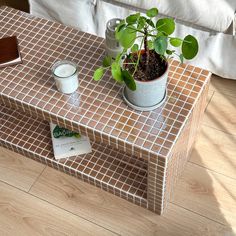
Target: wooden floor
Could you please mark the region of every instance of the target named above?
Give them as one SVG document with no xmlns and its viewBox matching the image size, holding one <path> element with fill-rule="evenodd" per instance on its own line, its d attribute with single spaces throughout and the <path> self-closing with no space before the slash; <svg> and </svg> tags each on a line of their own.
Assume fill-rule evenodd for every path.
<svg viewBox="0 0 236 236">
<path fill-rule="evenodd" d="M 179 236 L 201 235 L 224 236 L 236 235 L 236 81 L 225 80 L 217 77 L 213 77 L 209 93 L 209 101 L 200 133 L 189 161 L 175 191 L 174 201 L 170 203 L 166 212 L 163 216 L 159 216 L 98 189 L 74 178 L 2 148 L 0 148 L 0 235 L 22 236 L 51 235 L 126 235 L 139 235 L 143 236 L 156 235 L 161 236 L 170 235 Z"/>
</svg>

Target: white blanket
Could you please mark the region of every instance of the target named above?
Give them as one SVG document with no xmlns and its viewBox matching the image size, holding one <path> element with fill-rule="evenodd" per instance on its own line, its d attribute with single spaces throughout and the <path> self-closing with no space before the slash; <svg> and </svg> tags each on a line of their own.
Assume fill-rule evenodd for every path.
<svg viewBox="0 0 236 236">
<path fill-rule="evenodd" d="M 214 31 L 223 32 L 227 30 L 232 23 L 234 19 L 234 13 L 236 9 L 236 0 L 147 0 L 103 0 L 112 4 L 132 8 L 138 8 L 146 10 L 153 7 L 157 7 L 160 13 L 164 15 L 173 17 L 177 19 L 197 25 Z"/>
</svg>

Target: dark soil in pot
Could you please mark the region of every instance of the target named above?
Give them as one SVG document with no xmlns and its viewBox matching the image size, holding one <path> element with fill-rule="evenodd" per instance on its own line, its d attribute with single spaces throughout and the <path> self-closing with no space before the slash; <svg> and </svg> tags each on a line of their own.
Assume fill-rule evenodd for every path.
<svg viewBox="0 0 236 236">
<path fill-rule="evenodd" d="M 140 81 L 150 81 L 156 79 L 162 75 L 163 75 L 167 68 L 167 62 L 157 54 L 154 50 L 150 50 L 149 53 L 149 59 L 148 66 L 146 62 L 147 56 L 144 50 L 141 51 L 139 66 L 138 64 L 137 70 L 134 75 L 134 79 Z M 128 63 L 131 62 L 136 62 L 138 59 L 138 53 L 133 53 L 135 54 L 130 54 L 130 56 L 124 61 Z M 125 66 L 128 71 L 129 71 L 132 75 L 135 69 L 135 65 L 130 64 L 126 64 Z"/>
</svg>

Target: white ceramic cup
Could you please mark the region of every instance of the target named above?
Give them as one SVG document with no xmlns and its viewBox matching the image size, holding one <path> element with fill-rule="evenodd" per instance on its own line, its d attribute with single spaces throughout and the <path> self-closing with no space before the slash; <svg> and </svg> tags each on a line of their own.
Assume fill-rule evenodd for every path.
<svg viewBox="0 0 236 236">
<path fill-rule="evenodd" d="M 66 60 L 62 60 L 57 62 L 52 66 L 52 72 L 55 80 L 56 86 L 58 90 L 59 91 L 66 94 L 70 94 L 76 91 L 79 86 L 78 77 L 78 70 L 77 65 L 73 62 Z"/>
</svg>

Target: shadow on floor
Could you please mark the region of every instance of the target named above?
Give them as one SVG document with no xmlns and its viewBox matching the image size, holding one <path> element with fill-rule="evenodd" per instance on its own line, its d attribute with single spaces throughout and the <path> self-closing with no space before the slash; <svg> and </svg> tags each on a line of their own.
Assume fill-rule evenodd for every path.
<svg viewBox="0 0 236 236">
<path fill-rule="evenodd" d="M 224 183 L 225 178 L 229 178 L 229 181 L 235 181 L 230 178 L 213 171 L 207 169 L 201 166 L 205 166 L 203 163 L 199 166 L 190 162 L 189 164 L 192 168 L 185 169 L 182 178 L 184 178 L 184 186 L 181 184 L 183 191 L 189 193 L 186 199 L 181 201 L 188 206 L 186 208 L 196 213 L 212 220 L 227 227 L 229 230 L 226 235 L 234 235 L 233 228 L 235 220 L 233 216 L 233 210 L 235 207 L 236 201 L 236 197 L 232 192 L 231 186 L 227 185 L 227 187 Z M 203 158 L 196 149 L 194 149 L 195 154 L 199 162 Z M 228 161 L 224 154 L 223 158 Z M 176 199 L 177 203 L 180 200 Z M 185 171 L 188 171 L 187 175 Z M 191 171 L 193 172 L 191 177 Z M 181 196 L 176 196 L 178 198 Z M 193 195 L 192 197 L 191 192 Z M 229 207 L 232 206 L 232 208 Z"/>
</svg>

